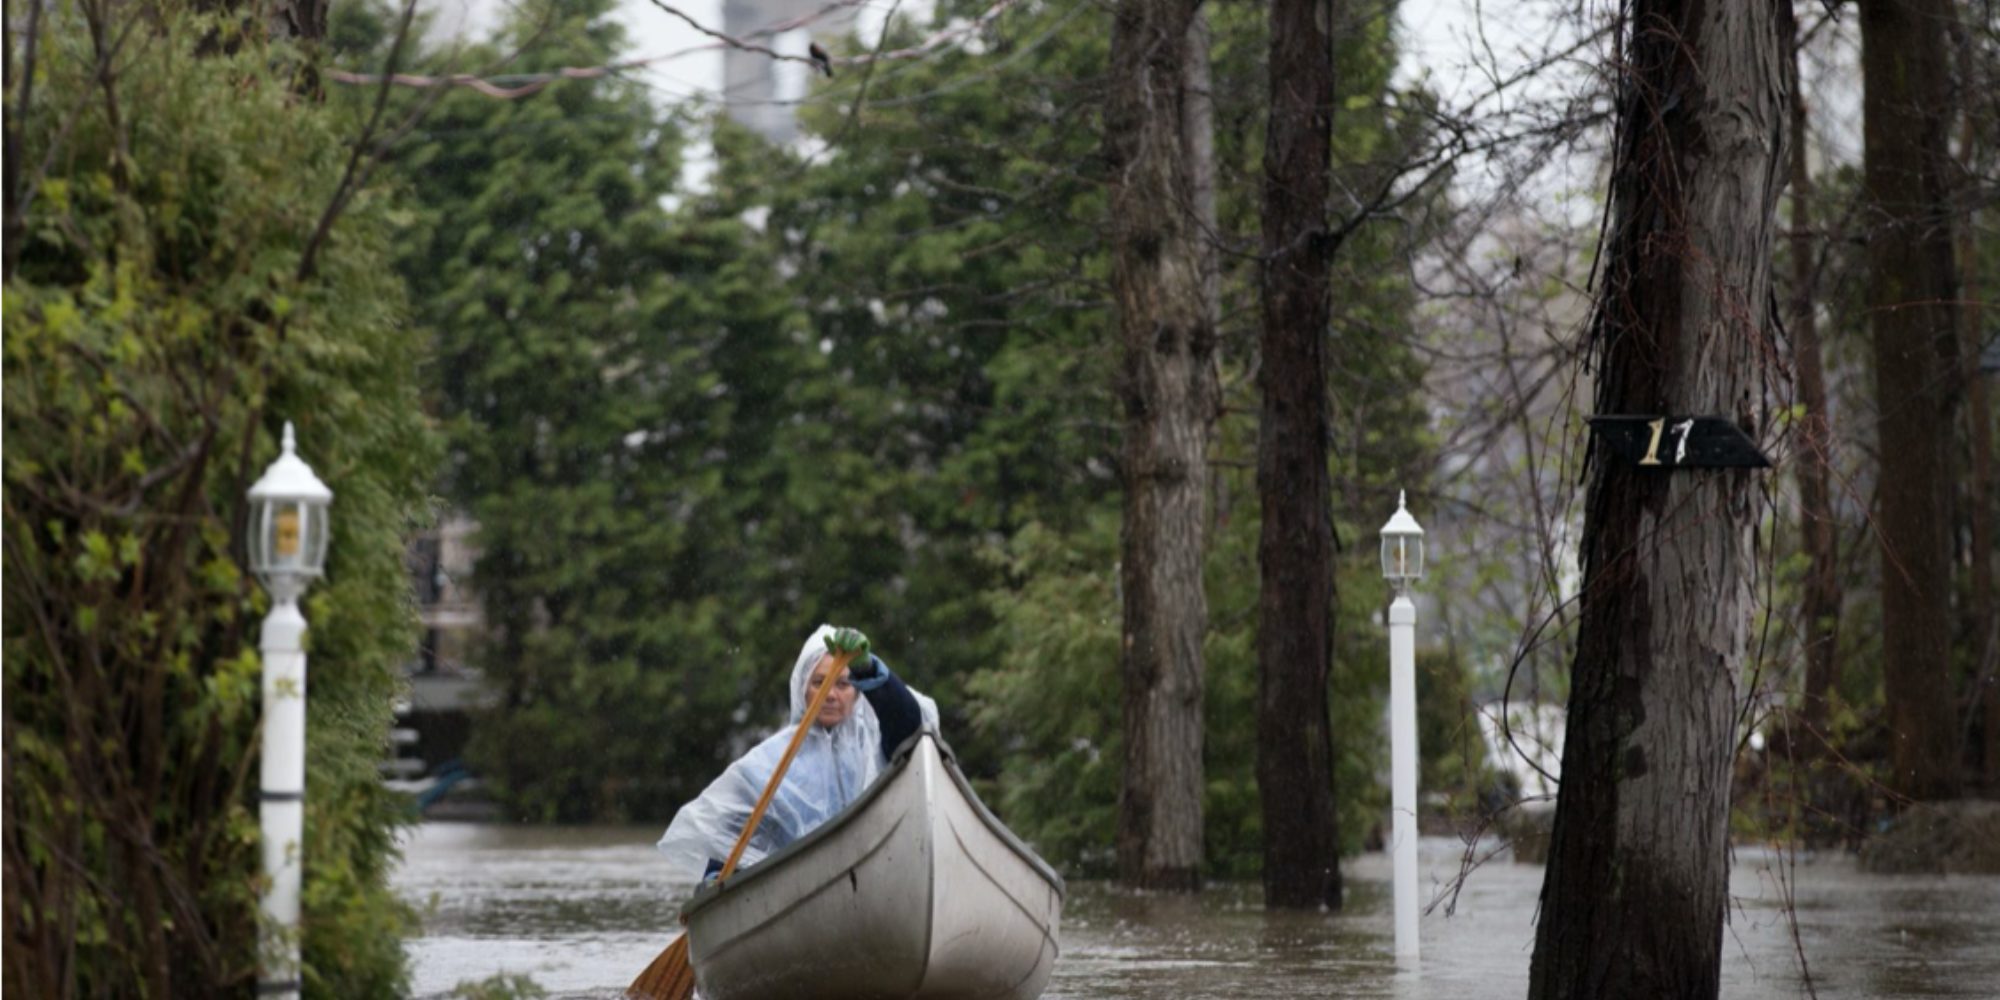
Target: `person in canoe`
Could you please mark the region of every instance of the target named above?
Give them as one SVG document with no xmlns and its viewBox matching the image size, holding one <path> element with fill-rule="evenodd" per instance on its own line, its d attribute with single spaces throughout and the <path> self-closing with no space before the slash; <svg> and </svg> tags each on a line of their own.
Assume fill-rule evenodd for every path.
<svg viewBox="0 0 2000 1000">
<path fill-rule="evenodd" d="M 741 865 L 750 865 L 799 839 L 857 799 L 887 765 L 896 748 L 922 728 L 937 729 L 935 702 L 905 685 L 870 648 L 866 638 L 859 630 L 822 625 L 807 639 L 793 666 L 790 684 L 790 722 L 734 762 L 695 799 L 682 806 L 657 844 L 677 873 L 704 879 L 718 874 L 799 724 L 812 726 L 747 847 Z M 805 724 L 801 719 L 819 685 L 827 682 L 835 653 L 857 651 L 845 678 L 837 681 L 816 718 Z"/>
</svg>

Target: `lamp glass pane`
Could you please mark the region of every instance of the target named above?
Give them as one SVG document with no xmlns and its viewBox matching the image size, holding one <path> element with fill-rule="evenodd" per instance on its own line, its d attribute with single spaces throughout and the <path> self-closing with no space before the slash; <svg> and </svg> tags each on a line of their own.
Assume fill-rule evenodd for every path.
<svg viewBox="0 0 2000 1000">
<path fill-rule="evenodd" d="M 295 562 L 300 558 L 302 547 L 302 522 L 306 513 L 301 504 L 287 503 L 279 506 L 274 519 L 274 532 L 272 542 L 273 557 L 280 560 Z"/>
<path fill-rule="evenodd" d="M 1391 580 L 1413 580 L 1422 578 L 1424 562 L 1423 540 L 1421 536 L 1395 533 L 1382 535 L 1382 568 L 1384 577 Z"/>
<path fill-rule="evenodd" d="M 267 571 L 269 566 L 268 540 L 271 506 L 267 501 L 254 501 L 246 540 L 250 567 L 253 573 L 261 575 Z"/>
<path fill-rule="evenodd" d="M 305 569 L 303 532 L 307 515 L 304 503 L 296 500 L 282 500 L 275 503 L 272 522 L 271 551 L 272 570 L 297 574 Z"/>
<path fill-rule="evenodd" d="M 324 566 L 329 538 L 329 519 L 327 507 L 320 504 L 313 504 L 308 507 L 308 529 L 305 541 L 305 554 L 307 570 L 315 575 L 321 574 Z"/>
</svg>

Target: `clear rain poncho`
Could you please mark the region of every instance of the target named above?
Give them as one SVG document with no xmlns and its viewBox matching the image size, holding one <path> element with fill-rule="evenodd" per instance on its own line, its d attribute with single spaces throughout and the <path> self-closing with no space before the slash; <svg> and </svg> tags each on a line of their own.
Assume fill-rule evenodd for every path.
<svg viewBox="0 0 2000 1000">
<path fill-rule="evenodd" d="M 866 697 L 857 693 L 854 710 L 832 729 L 813 725 L 746 849 L 740 865 L 747 866 L 787 846 L 833 816 L 860 795 L 888 763 L 882 749 L 879 723 Z M 712 860 L 725 861 L 787 747 L 811 699 L 807 686 L 816 663 L 826 654 L 826 638 L 836 630 L 822 624 L 804 644 L 793 667 L 790 683 L 790 722 L 738 759 L 694 800 L 682 806 L 655 847 L 669 858 L 673 872 L 699 880 Z M 937 731 L 938 711 L 932 699 L 912 690 L 921 711 L 924 729 Z"/>
</svg>

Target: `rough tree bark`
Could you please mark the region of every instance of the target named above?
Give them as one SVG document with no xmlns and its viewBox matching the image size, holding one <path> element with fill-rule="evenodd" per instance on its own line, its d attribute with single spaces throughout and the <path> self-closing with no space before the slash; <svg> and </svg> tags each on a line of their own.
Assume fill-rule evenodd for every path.
<svg viewBox="0 0 2000 1000">
<path fill-rule="evenodd" d="M 1120 0 L 1114 19 L 1105 125 L 1110 194 L 1113 295 L 1122 350 L 1118 392 L 1125 418 L 1120 472 L 1124 486 L 1121 577 L 1124 607 L 1121 657 L 1125 759 L 1117 838 L 1120 879 L 1133 887 L 1188 891 L 1198 887 L 1202 849 L 1203 653 L 1207 609 L 1202 577 L 1206 452 L 1220 394 L 1213 365 L 1217 334 L 1203 303 L 1201 233 L 1191 220 L 1193 181 L 1186 154 L 1187 44 L 1194 0 Z"/>
<path fill-rule="evenodd" d="M 1592 457 L 1581 552 L 1585 572 L 1556 818 L 1542 893 L 1529 992 L 1535 998 L 1716 997 L 1727 883 L 1727 827 L 1738 671 L 1750 634 L 1758 474 L 1742 470 L 1656 470 L 1620 464 L 1600 451 Z M 1599 414 L 1729 414 L 1754 438 L 1764 427 L 1775 206 L 1784 176 L 1790 28 L 1789 2 L 1706 3 L 1701 0 L 1635 0 L 1627 4 L 1615 63 L 1621 74 L 1603 277 L 1591 327 Z"/>
<path fill-rule="evenodd" d="M 1263 880 L 1267 906 L 1303 908 L 1341 906 L 1328 697 L 1334 592 L 1324 345 L 1330 320 L 1331 240 L 1328 225 L 1334 74 L 1330 6 L 1325 0 L 1275 0 L 1270 9 L 1269 106 L 1262 195 L 1263 268 L 1259 438 L 1257 480 L 1261 501 L 1257 774 L 1263 819 Z"/>
<path fill-rule="evenodd" d="M 244 18 L 262 17 L 267 37 L 273 40 L 295 40 L 313 42 L 323 40 L 326 34 L 331 0 L 272 0 L 256 3 L 239 0 L 195 0 L 194 7 L 200 12 L 234 15 Z"/>
<path fill-rule="evenodd" d="M 1831 503 L 1832 436 L 1816 312 L 1817 255 L 1811 215 L 1815 191 L 1807 164 L 1807 108 L 1799 83 L 1800 44 L 1795 29 L 1793 41 L 1790 168 L 1792 292 L 1788 323 L 1795 376 L 1796 399 L 1803 412 L 1797 431 L 1795 476 L 1799 490 L 1801 531 L 1807 566 L 1797 620 L 1806 661 L 1801 714 L 1806 732 L 1793 737 L 1808 756 L 1821 756 L 1826 729 L 1828 695 L 1837 678 L 1837 636 L 1842 596 L 1838 571 L 1838 525 Z"/>
<path fill-rule="evenodd" d="M 1956 795 L 1958 742 L 1950 659 L 1951 601 L 1951 451 L 1962 392 L 1954 302 L 1958 298 L 1949 209 L 1949 66 L 1945 38 L 1947 19 L 1955 16 L 1949 0 L 1865 0 L 1860 5 L 1864 86 L 1864 190 L 1869 269 L 1867 296 L 1877 384 L 1879 477 L 1876 525 L 1882 560 L 1884 694 L 1892 739 L 1890 788 L 1913 799 L 1947 798 Z"/>
<path fill-rule="evenodd" d="M 1212 35 L 1205 12 L 1198 8 L 1189 21 L 1185 59 L 1187 78 L 1187 97 L 1183 106 L 1183 140 L 1188 161 L 1203 305 L 1208 326 L 1220 330 L 1220 258 L 1217 215 L 1213 85 L 1210 58 Z"/>
</svg>

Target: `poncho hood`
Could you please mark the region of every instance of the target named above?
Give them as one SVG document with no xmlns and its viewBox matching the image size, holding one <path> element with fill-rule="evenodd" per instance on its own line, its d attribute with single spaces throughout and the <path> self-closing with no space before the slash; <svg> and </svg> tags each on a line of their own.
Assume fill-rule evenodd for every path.
<svg viewBox="0 0 2000 1000">
<path fill-rule="evenodd" d="M 839 812 L 873 782 L 887 763 L 880 744 L 880 725 L 866 698 L 857 696 L 853 711 L 839 724 L 830 728 L 813 725 L 744 853 L 742 865 L 751 864 L 786 846 Z M 679 810 L 656 847 L 669 857 L 674 874 L 694 881 L 701 878 L 711 859 L 720 862 L 727 856 L 801 721 L 810 699 L 807 686 L 814 668 L 826 652 L 826 641 L 835 628 L 823 624 L 802 645 L 791 672 L 789 722 L 743 755 L 697 797 Z M 937 709 L 931 700 L 915 692 L 927 729 L 937 730 Z"/>
</svg>

